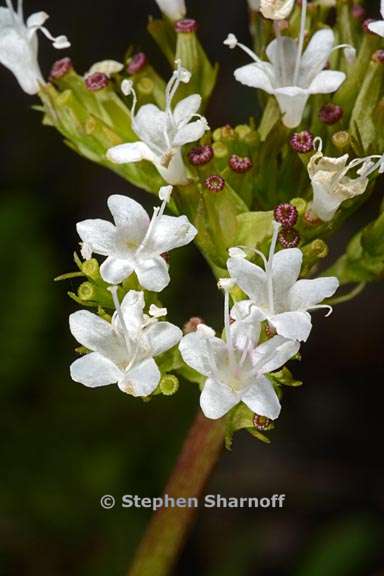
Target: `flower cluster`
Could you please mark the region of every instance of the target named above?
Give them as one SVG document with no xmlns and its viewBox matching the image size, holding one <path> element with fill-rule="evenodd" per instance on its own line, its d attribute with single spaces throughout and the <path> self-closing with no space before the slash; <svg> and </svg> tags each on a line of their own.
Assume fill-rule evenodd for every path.
<svg viewBox="0 0 384 576">
<path fill-rule="evenodd" d="M 79 270 L 62 278 L 83 277 L 77 293 L 70 296 L 83 307 L 94 307 L 93 312 L 82 309 L 70 315 L 70 330 L 80 345 L 80 357 L 70 366 L 73 380 L 92 388 L 116 383 L 125 394 L 147 398 L 160 393 L 171 396 L 178 388 L 179 378 L 196 382 L 201 388 L 200 405 L 206 417 L 216 419 L 228 414 L 229 431 L 246 428 L 262 439 L 259 431 L 269 429 L 280 414 L 282 388 L 295 380 L 285 364 L 296 357 L 312 331 L 312 312 L 322 308 L 331 313 L 331 305 L 354 297 L 365 283 L 384 277 L 384 219 L 382 214 L 354 237 L 345 252 L 328 271 L 319 271 L 321 260 L 329 254 L 329 238 L 369 196 L 374 180 L 384 172 L 383 99 L 384 73 L 381 40 L 384 35 L 384 19 L 363 21 L 364 9 L 344 3 L 279 0 L 248 0 L 254 50 L 239 42 L 232 32 L 223 42 L 231 49 L 238 47 L 253 60 L 234 71 L 236 81 L 258 90 L 260 116 L 236 127 L 228 123 L 212 131 L 204 114 L 215 85 L 219 67 L 211 63 L 198 37 L 199 23 L 188 16 L 186 0 L 155 0 L 162 14 L 161 24 L 151 17 L 147 28 L 172 67 L 171 77 L 164 81 L 144 52 L 130 54 L 120 62 L 110 59 L 95 63 L 82 75 L 68 56 L 56 62 L 46 83 L 38 62 L 38 30 L 59 49 L 71 46 L 65 36 L 53 37 L 44 25 L 49 15 L 39 11 L 24 21 L 22 0 L 15 10 L 11 0 L 6 0 L 6 7 L 0 9 L 0 63 L 12 71 L 23 90 L 40 97 L 46 125 L 54 126 L 77 153 L 114 171 L 133 184 L 161 199 L 150 217 L 141 205 L 125 195 L 110 195 L 107 204 L 113 220 L 89 219 L 77 223 L 82 259 L 75 257 Z M 166 320 L 161 294 L 171 282 L 171 251 L 194 242 L 199 247 L 224 294 L 223 332 L 216 331 L 197 316 L 186 322 L 183 331 Z M 334 297 L 339 285 L 357 284 L 339 299 Z"/>
</svg>

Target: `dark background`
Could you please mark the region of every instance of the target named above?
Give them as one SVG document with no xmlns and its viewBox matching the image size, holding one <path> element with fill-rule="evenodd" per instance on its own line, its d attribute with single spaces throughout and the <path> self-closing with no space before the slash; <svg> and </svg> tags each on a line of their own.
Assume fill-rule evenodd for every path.
<svg viewBox="0 0 384 576">
<path fill-rule="evenodd" d="M 57 132 L 41 126 L 41 116 L 30 108 L 35 101 L 22 93 L 8 71 L 0 69 L 1 142 L 0 219 L 1 282 L 0 389 L 2 412 L 0 422 L 1 460 L 0 576 L 117 576 L 125 573 L 135 546 L 150 514 L 141 510 L 101 510 L 98 499 L 104 494 L 159 495 L 198 405 L 197 389 L 185 385 L 174 398 L 159 397 L 147 404 L 122 394 L 115 386 L 92 391 L 69 380 L 69 368 L 75 344 L 67 327 L 67 315 L 76 308 L 65 293 L 72 286 L 52 283 L 54 276 L 73 269 L 72 254 L 78 243 L 74 224 L 85 217 L 107 217 L 106 196 L 112 193 L 127 193 L 144 201 L 144 193 L 134 190 L 117 176 L 77 156 L 64 146 Z M 359 299 L 338 307 L 328 320 L 318 312 L 310 341 L 303 349 L 303 361 L 296 372 L 304 381 L 305 387 L 286 392 L 283 411 L 268 447 L 243 432 L 235 437 L 234 451 L 225 453 L 210 483 L 209 492 L 241 496 L 288 495 L 284 511 L 202 511 L 175 574 L 210 576 L 382 576 L 384 481 L 382 462 L 383 380 L 382 339 L 384 316 L 383 284 L 370 285 Z M 166 75 L 170 73 L 145 30 L 147 16 L 158 12 L 153 0 L 67 1 L 26 0 L 25 11 L 45 10 L 52 14 L 51 32 L 67 34 L 72 42 L 71 56 L 79 71 L 86 71 L 93 62 L 107 58 L 120 59 L 129 44 L 145 50 Z M 232 69 L 244 59 L 221 45 L 230 30 L 249 42 L 245 1 L 189 0 L 190 12 L 201 22 L 200 35 L 212 59 L 223 64 L 219 84 L 207 115 L 212 126 L 245 121 L 255 110 L 255 93 L 232 80 Z M 197 313 L 219 328 L 222 301 L 203 261 L 194 248 L 186 248 L 174 257 L 174 280 L 168 296 L 171 319 L 180 323 Z M 374 217 L 380 198 L 381 190 L 331 245 L 337 255 L 354 230 Z M 46 74 L 55 58 L 61 57 L 41 38 L 41 61 Z"/>
</svg>

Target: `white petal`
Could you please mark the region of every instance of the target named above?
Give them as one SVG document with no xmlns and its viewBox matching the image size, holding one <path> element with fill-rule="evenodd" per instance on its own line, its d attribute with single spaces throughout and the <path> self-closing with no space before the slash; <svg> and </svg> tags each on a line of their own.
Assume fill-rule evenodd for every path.
<svg viewBox="0 0 384 576">
<path fill-rule="evenodd" d="M 118 382 L 122 375 L 121 371 L 118 369 L 112 361 L 95 352 L 92 352 L 74 361 L 71 365 L 70 369 L 71 379 L 88 387 L 97 387 L 109 385 Z"/>
<path fill-rule="evenodd" d="M 44 23 L 48 20 L 49 16 L 46 12 L 42 11 L 40 11 L 29 16 L 26 22 L 28 28 L 36 27 L 40 27 L 44 25 Z"/>
<path fill-rule="evenodd" d="M 310 85 L 308 89 L 311 94 L 325 94 L 332 93 L 338 90 L 342 83 L 345 81 L 346 77 L 345 73 L 337 71 L 330 71 L 326 70 L 319 73 L 314 79 Z"/>
<path fill-rule="evenodd" d="M 266 377 L 261 376 L 248 388 L 246 392 L 242 394 L 241 399 L 252 411 L 261 416 L 274 420 L 279 416 L 281 409 L 280 402 L 271 382 Z"/>
<path fill-rule="evenodd" d="M 99 353 L 105 357 L 110 359 L 117 363 L 126 357 L 126 348 L 122 338 L 118 336 L 113 329 L 111 324 L 98 316 L 86 310 L 80 310 L 70 315 L 69 320 L 70 330 L 72 334 L 80 344 L 91 350 Z"/>
<path fill-rule="evenodd" d="M 380 11 L 381 15 L 383 18 L 384 20 L 384 0 L 381 0 L 380 7 Z"/>
<path fill-rule="evenodd" d="M 212 362 L 212 353 L 216 350 L 225 351 L 226 347 L 223 341 L 215 337 L 210 336 L 208 337 L 203 331 L 199 330 L 185 336 L 181 341 L 179 345 L 179 349 L 183 359 L 189 366 L 204 376 L 209 376 L 212 372 L 213 363 Z M 207 346 L 207 341 L 209 338 L 209 343 Z"/>
<path fill-rule="evenodd" d="M 287 0 L 278 2 L 269 0 L 261 0 L 260 6 L 260 10 L 264 17 L 269 19 L 276 20 L 284 20 L 288 18 L 292 10 L 296 0 Z"/>
<path fill-rule="evenodd" d="M 77 231 L 82 241 L 89 245 L 93 252 L 105 256 L 114 253 L 116 249 L 116 245 L 117 235 L 115 226 L 110 222 L 100 219 L 91 219 L 79 222 L 76 226 Z"/>
<path fill-rule="evenodd" d="M 144 104 L 139 110 L 134 119 L 133 128 L 142 141 L 146 143 L 149 147 L 153 149 L 152 145 L 156 146 L 162 150 L 166 150 L 168 146 L 164 135 L 167 130 L 168 122 L 168 118 L 166 113 L 153 104 Z"/>
<path fill-rule="evenodd" d="M 335 277 L 323 277 L 315 279 L 304 279 L 300 280 L 293 286 L 289 292 L 289 301 L 291 309 L 308 309 L 322 302 L 326 298 L 333 296 L 339 286 L 339 280 Z"/>
<path fill-rule="evenodd" d="M 334 36 L 333 32 L 330 28 L 326 28 L 315 33 L 312 37 L 307 47 L 302 56 L 299 75 L 302 82 L 302 86 L 308 87 L 309 85 L 315 77 L 325 66 L 331 53 L 334 43 Z"/>
<path fill-rule="evenodd" d="M 154 227 L 153 232 L 148 242 L 148 250 L 160 254 L 167 252 L 175 248 L 187 245 L 194 239 L 197 234 L 197 230 L 189 221 L 187 217 L 183 215 L 178 217 L 166 216 L 159 218 Z"/>
<path fill-rule="evenodd" d="M 192 94 L 179 102 L 176 106 L 174 110 L 173 115 L 176 125 L 185 124 L 191 119 L 193 115 L 197 113 L 201 105 L 201 96 L 198 94 Z"/>
<path fill-rule="evenodd" d="M 275 91 L 276 98 L 283 116 L 282 120 L 285 126 L 289 128 L 295 128 L 301 123 L 306 103 L 309 97 L 309 91 L 294 87 L 288 87 L 286 88 L 280 88 Z"/>
<path fill-rule="evenodd" d="M 124 392 L 132 395 L 136 397 L 144 397 L 150 395 L 155 390 L 159 383 L 161 376 L 160 371 L 153 358 L 149 358 L 138 364 L 128 371 L 124 373 L 124 377 L 118 383 L 119 388 Z"/>
<path fill-rule="evenodd" d="M 158 171 L 163 178 L 168 184 L 175 185 L 186 185 L 188 182 L 188 176 L 186 168 L 182 157 L 181 150 L 178 148 L 170 163 L 168 167 L 164 167 L 160 164 L 157 164 L 156 167 Z"/>
<path fill-rule="evenodd" d="M 134 269 L 132 261 L 114 257 L 109 257 L 100 265 L 100 274 L 104 281 L 110 284 L 119 284 L 131 275 Z"/>
<path fill-rule="evenodd" d="M 186 125 L 178 130 L 173 141 L 173 145 L 177 147 L 182 146 L 188 143 L 191 143 L 195 141 L 200 139 L 208 128 L 208 125 L 205 119 L 200 119 Z"/>
<path fill-rule="evenodd" d="M 266 53 L 268 58 L 272 64 L 276 80 L 276 85 L 281 86 L 287 83 L 293 83 L 294 74 L 297 56 L 297 41 L 287 36 L 281 36 L 281 37 L 270 42 L 266 49 Z"/>
<path fill-rule="evenodd" d="M 273 91 L 273 80 L 274 74 L 272 66 L 266 62 L 262 64 L 258 63 L 249 64 L 235 70 L 234 75 L 236 80 L 247 86 L 261 89 L 272 95 Z"/>
<path fill-rule="evenodd" d="M 275 305 L 277 310 L 287 309 L 285 305 L 287 303 L 288 291 L 295 283 L 299 277 L 302 264 L 302 260 L 303 256 L 301 250 L 297 248 L 292 248 L 290 249 L 284 249 L 274 254 L 272 261 L 273 292 Z"/>
<path fill-rule="evenodd" d="M 300 347 L 300 343 L 286 339 L 281 336 L 277 335 L 257 347 L 252 355 L 252 359 L 253 363 L 260 373 L 268 373 L 279 369 L 293 356 L 297 353 Z"/>
<path fill-rule="evenodd" d="M 145 306 L 144 293 L 141 291 L 130 290 L 124 297 L 120 305 L 125 324 L 129 335 L 133 341 L 137 339 L 138 335 L 142 328 L 144 321 L 144 315 L 143 311 Z M 117 314 L 114 317 L 114 321 L 116 321 L 120 324 Z"/>
<path fill-rule="evenodd" d="M 126 143 L 110 148 L 107 152 L 107 158 L 114 163 L 119 164 L 139 162 L 143 160 L 147 160 L 154 163 L 157 159 L 149 147 L 142 142 L 135 142 L 133 143 Z"/>
<path fill-rule="evenodd" d="M 164 259 L 160 256 L 156 256 L 149 258 L 142 258 L 136 262 L 135 271 L 138 277 L 141 286 L 146 289 L 151 291 L 158 292 L 162 291 L 169 283 L 170 279 L 168 271 L 168 266 Z"/>
<path fill-rule="evenodd" d="M 320 174 L 312 180 L 313 198 L 311 205 L 311 211 L 322 220 L 325 222 L 332 220 L 338 208 L 346 198 L 341 195 L 336 194 L 332 194 L 332 178 L 326 178 L 323 182 Z"/>
<path fill-rule="evenodd" d="M 237 320 L 230 325 L 230 329 L 233 342 L 236 348 L 240 350 L 243 350 L 250 346 L 255 347 L 258 343 L 261 330 L 261 322 L 264 318 L 264 316 L 250 301 L 246 301 L 252 305 L 248 307 L 248 315 L 239 320 Z M 243 303 L 244 301 L 237 304 L 231 311 L 231 317 L 239 317 L 241 309 L 238 305 Z"/>
<path fill-rule="evenodd" d="M 7 26 L 6 16 L 1 23 L 0 36 L 0 63 L 10 70 L 13 73 L 22 89 L 28 94 L 33 95 L 37 93 L 44 82 L 37 59 L 38 41 L 35 34 L 27 40 L 26 35 L 19 34 L 14 28 Z M 6 14 L 3 10 L 2 14 Z M 7 11 L 9 18 L 9 11 Z"/>
<path fill-rule="evenodd" d="M 218 419 L 225 415 L 225 414 L 239 402 L 239 396 L 236 394 L 226 386 L 208 377 L 200 397 L 200 405 L 203 412 L 206 417 L 212 419 Z"/>
<path fill-rule="evenodd" d="M 292 340 L 302 341 L 306 341 L 308 338 L 312 328 L 311 316 L 307 312 L 301 311 L 291 311 L 275 315 L 270 318 L 270 322 L 276 330 L 278 334 Z"/>
<path fill-rule="evenodd" d="M 183 335 L 181 330 L 176 326 L 168 322 L 158 322 L 149 326 L 145 331 L 145 337 L 149 344 L 152 356 L 156 356 L 165 352 L 175 346 L 181 339 Z"/>
<path fill-rule="evenodd" d="M 268 301 L 267 292 L 267 279 L 265 271 L 256 265 L 243 258 L 234 257 L 236 258 L 229 258 L 227 262 L 227 267 L 231 277 L 235 280 L 238 285 L 258 306 L 262 307 L 266 305 Z"/>
<path fill-rule="evenodd" d="M 384 37 L 384 20 L 380 20 L 382 21 L 376 21 L 369 24 L 368 27 L 370 31 L 382 37 Z M 384 19 L 384 15 L 383 13 L 383 17 Z"/>
<path fill-rule="evenodd" d="M 172 20 L 177 20 L 181 19 L 185 16 L 186 12 L 185 0 L 156 0 L 157 3 L 161 11 Z"/>
<path fill-rule="evenodd" d="M 138 244 L 143 240 L 149 226 L 150 219 L 147 213 L 140 204 L 127 196 L 117 195 L 113 195 L 108 198 L 108 206 L 114 219 L 116 225 L 119 229 L 119 235 L 123 233 L 126 238 L 127 242 L 134 242 Z"/>
</svg>

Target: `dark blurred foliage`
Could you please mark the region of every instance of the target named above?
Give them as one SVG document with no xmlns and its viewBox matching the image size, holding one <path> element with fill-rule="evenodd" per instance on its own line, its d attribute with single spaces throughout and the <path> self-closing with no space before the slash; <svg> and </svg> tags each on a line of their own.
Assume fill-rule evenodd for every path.
<svg viewBox="0 0 384 576">
<path fill-rule="evenodd" d="M 92 391 L 70 381 L 68 370 L 75 344 L 68 332 L 67 316 L 75 308 L 65 295 L 70 286 L 52 284 L 53 277 L 73 268 L 71 255 L 78 241 L 74 224 L 85 217 L 107 216 L 105 201 L 109 193 L 127 193 L 146 202 L 150 200 L 116 176 L 72 154 L 54 131 L 40 126 L 40 115 L 31 109 L 32 100 L 21 92 L 10 74 L 1 68 L 1 208 L 0 212 L 2 292 L 1 303 L 1 460 L 0 575 L 9 576 L 115 576 L 123 574 L 150 513 L 140 510 L 101 511 L 98 500 L 104 493 L 154 495 L 160 493 L 197 406 L 198 395 L 193 386 L 184 386 L 174 398 L 158 397 L 148 404 L 123 395 L 115 386 Z M 295 370 L 306 386 L 286 393 L 284 409 L 269 447 L 242 433 L 235 438 L 233 451 L 225 453 L 208 488 L 212 494 L 260 496 L 286 492 L 287 499 L 284 511 L 203 510 L 175 574 L 211 576 L 382 576 L 383 497 L 382 437 L 383 383 L 382 340 L 384 317 L 383 285 L 371 285 L 359 299 L 338 307 L 332 317 L 324 320 L 318 312 L 310 342 L 304 347 L 302 364 Z M 168 70 L 145 31 L 147 14 L 158 12 L 152 0 L 113 0 L 109 2 L 26 0 L 26 11 L 46 10 L 52 14 L 51 31 L 68 34 L 73 43 L 72 56 L 79 71 L 85 71 L 94 61 L 106 58 L 119 59 L 130 43 L 146 51 L 167 75 Z M 254 111 L 256 93 L 233 82 L 231 70 L 243 60 L 240 53 L 227 51 L 221 44 L 229 30 L 248 40 L 246 1 L 188 0 L 191 10 L 201 23 L 201 36 L 212 58 L 222 63 L 220 82 L 208 114 L 212 126 L 243 121 Z M 192 247 L 173 256 L 173 283 L 167 294 L 171 318 L 180 323 L 195 313 L 219 326 L 222 302 L 204 261 Z M 376 214 L 381 190 L 332 244 L 337 255 L 352 232 Z M 41 53 L 45 72 L 57 55 L 42 38 Z"/>
</svg>

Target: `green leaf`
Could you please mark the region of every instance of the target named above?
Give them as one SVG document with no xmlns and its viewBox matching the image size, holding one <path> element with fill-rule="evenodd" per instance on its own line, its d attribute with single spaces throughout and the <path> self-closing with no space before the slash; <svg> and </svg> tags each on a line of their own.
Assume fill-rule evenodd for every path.
<svg viewBox="0 0 384 576">
<path fill-rule="evenodd" d="M 288 368 L 284 367 L 283 369 L 277 372 L 271 373 L 267 376 L 274 384 L 293 387 L 298 387 L 303 385 L 303 382 L 294 378 L 294 377 Z"/>
</svg>

